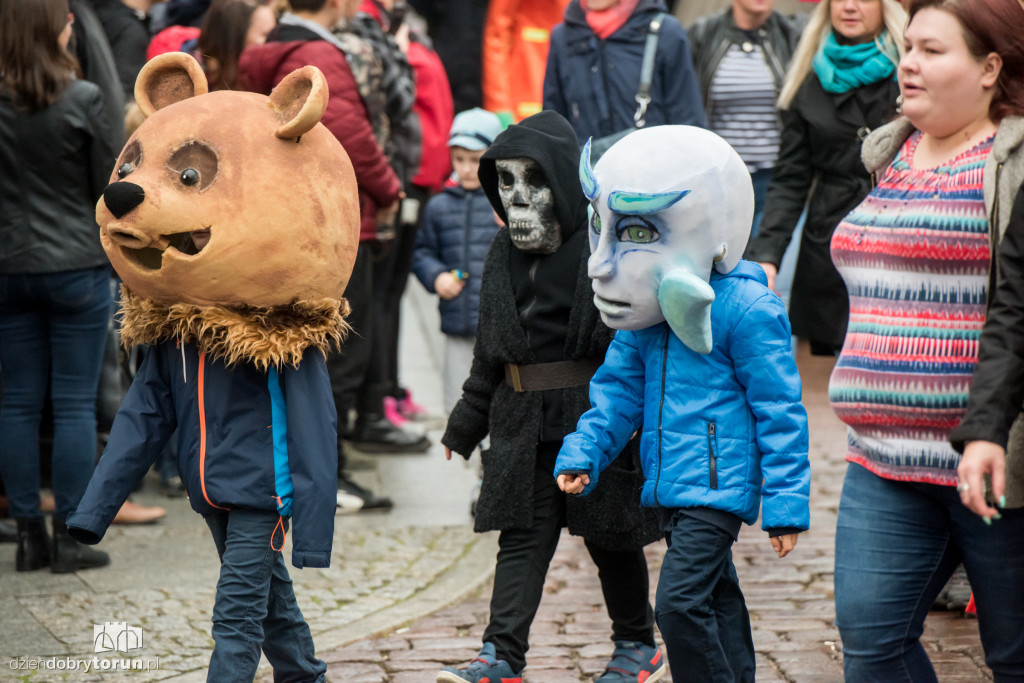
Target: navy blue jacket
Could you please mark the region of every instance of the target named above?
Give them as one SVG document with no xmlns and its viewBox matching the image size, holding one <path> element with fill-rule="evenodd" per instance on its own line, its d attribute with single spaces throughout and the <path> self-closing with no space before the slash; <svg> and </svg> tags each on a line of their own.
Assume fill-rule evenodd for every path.
<svg viewBox="0 0 1024 683">
<path fill-rule="evenodd" d="M 640 79 L 641 64 L 649 26 L 654 17 L 665 10 L 663 0 L 641 0 L 626 24 L 604 40 L 599 39 L 588 25 L 578 0 L 573 0 L 566 10 L 564 22 L 555 27 L 552 33 L 543 91 L 543 108 L 557 111 L 570 121 L 582 145 L 589 137 L 599 138 L 632 127 L 637 105 L 635 98 Z M 660 30 L 651 92 L 652 100 L 647 110 L 646 126 L 670 124 L 705 126 L 705 117 L 686 32 L 674 17 L 666 16 Z"/>
<path fill-rule="evenodd" d="M 236 508 L 274 511 L 293 518 L 293 566 L 329 567 L 333 536 L 337 479 L 336 413 L 323 354 L 319 350 L 307 349 L 299 366 L 262 372 L 250 364 L 238 363 L 229 368 L 223 362 L 210 360 L 193 345 L 169 340 L 149 348 L 113 424 L 107 448 L 99 462 L 79 507 L 66 521 L 72 536 L 83 543 L 98 543 L 124 501 L 161 452 L 174 430 L 178 428 L 178 470 L 193 509 L 201 514 Z"/>
<path fill-rule="evenodd" d="M 419 280 L 428 291 L 435 293 L 434 282 L 441 273 L 456 269 L 466 271 L 470 275 L 461 294 L 453 300 L 439 300 L 442 332 L 448 335 L 467 337 L 475 336 L 477 331 L 480 289 L 485 259 L 498 228 L 491 205 L 483 189 L 469 191 L 456 184 L 451 184 L 429 201 L 425 208 L 413 257 L 412 269 Z"/>
</svg>

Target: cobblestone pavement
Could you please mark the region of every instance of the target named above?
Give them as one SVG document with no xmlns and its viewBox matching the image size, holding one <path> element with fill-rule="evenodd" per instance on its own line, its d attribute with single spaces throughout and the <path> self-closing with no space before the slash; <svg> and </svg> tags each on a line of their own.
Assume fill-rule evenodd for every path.
<svg viewBox="0 0 1024 683">
<path fill-rule="evenodd" d="M 841 645 L 833 620 L 833 543 L 837 508 L 844 470 L 845 431 L 828 407 L 826 391 L 832 360 L 811 357 L 801 352 L 799 359 L 811 424 L 812 490 L 812 529 L 800 537 L 796 550 L 783 560 L 776 559 L 765 534 L 756 527 L 745 527 L 734 549 L 734 558 L 751 614 L 759 681 L 825 682 L 842 680 Z M 564 535 L 550 570 L 540 611 L 534 624 L 525 680 L 531 683 L 565 683 L 591 680 L 600 674 L 611 652 L 610 621 L 605 614 L 595 569 L 580 539 Z M 331 680 L 349 683 L 430 683 L 441 666 L 465 663 L 477 652 L 488 615 L 489 585 L 464 601 L 382 636 L 360 640 L 339 649 L 322 651 Z M 933 611 L 927 621 L 925 639 L 940 681 L 991 681 L 991 673 L 985 668 L 975 620 Z M 659 544 L 648 547 L 653 593 L 664 545 Z"/>
</svg>

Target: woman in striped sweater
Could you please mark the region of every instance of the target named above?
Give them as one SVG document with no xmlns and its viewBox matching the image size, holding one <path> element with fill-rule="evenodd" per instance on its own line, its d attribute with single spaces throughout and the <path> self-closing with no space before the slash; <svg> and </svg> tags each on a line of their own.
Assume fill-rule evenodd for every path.
<svg viewBox="0 0 1024 683">
<path fill-rule="evenodd" d="M 1016 37 L 1024 33 L 1024 8 L 1015 0 L 912 0 L 899 74 L 905 117 L 873 133 L 864 144 L 863 159 L 878 183 L 865 200 L 838 225 L 831 242 L 832 256 L 850 295 L 850 317 L 845 341 L 830 382 L 830 400 L 838 416 L 849 426 L 848 466 L 837 521 L 835 586 L 837 621 L 844 644 L 844 671 L 850 681 L 935 681 L 935 674 L 920 639 L 927 610 L 956 566 L 963 562 L 974 588 L 983 647 L 996 680 L 1024 680 L 1024 632 L 1019 628 L 1024 602 L 1024 511 L 1003 511 L 1001 519 L 980 518 L 962 505 L 956 489 L 958 456 L 948 442 L 950 431 L 963 416 L 983 322 L 994 248 L 1008 223 L 1010 207 L 1024 174 L 1024 47 Z"/>
</svg>

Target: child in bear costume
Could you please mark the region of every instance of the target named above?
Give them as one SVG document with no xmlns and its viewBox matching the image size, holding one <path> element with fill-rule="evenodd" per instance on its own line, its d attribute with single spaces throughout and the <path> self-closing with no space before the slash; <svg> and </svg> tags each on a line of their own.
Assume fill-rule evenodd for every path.
<svg viewBox="0 0 1024 683">
<path fill-rule="evenodd" d="M 136 99 L 147 119 L 126 144 L 95 212 L 104 248 L 122 280 L 121 327 L 125 345 L 150 344 L 114 423 L 108 444 L 79 507 L 66 521 L 72 537 L 86 544 L 100 541 L 118 509 L 177 428 L 178 468 L 192 507 L 206 519 L 222 562 L 213 617 L 214 648 L 207 677 L 210 682 L 253 681 L 262 650 L 282 680 L 324 681 L 325 664 L 316 658 L 311 634 L 299 610 L 281 553 L 290 519 L 295 518 L 292 561 L 295 567 L 329 567 L 336 499 L 336 418 L 324 354 L 342 341 L 347 305 L 342 297 L 356 252 L 359 222 L 356 182 L 349 158 L 334 136 L 319 123 L 327 101 L 326 80 L 310 65 L 291 73 L 269 96 L 227 91 L 206 94 L 206 80 L 195 59 L 173 52 L 150 61 L 137 78 Z"/>
<path fill-rule="evenodd" d="M 809 475 L 807 423 L 785 307 L 768 288 L 762 268 L 740 259 L 749 234 L 753 204 L 751 180 L 741 159 L 723 139 L 700 128 L 662 125 L 632 133 L 612 147 L 591 169 L 589 141 L 580 160 L 580 179 L 590 205 L 590 275 L 601 319 L 618 331 L 590 386 L 591 409 L 580 418 L 576 432 L 565 438 L 554 469 L 560 489 L 569 493 L 591 493 L 606 466 L 639 429 L 643 482 L 642 504 L 659 511 L 668 544 L 657 589 L 656 617 L 666 645 L 673 682 L 753 681 L 756 669 L 749 619 L 730 551 L 742 523 L 755 523 L 763 497 L 762 524 L 780 558 L 788 553 L 809 524 Z"/>
</svg>

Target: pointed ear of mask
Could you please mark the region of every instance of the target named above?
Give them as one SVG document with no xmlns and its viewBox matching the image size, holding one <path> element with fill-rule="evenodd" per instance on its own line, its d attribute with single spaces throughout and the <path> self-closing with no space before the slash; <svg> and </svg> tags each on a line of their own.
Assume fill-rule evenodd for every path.
<svg viewBox="0 0 1024 683">
<path fill-rule="evenodd" d="M 188 54 L 180 52 L 170 52 L 158 56 L 147 62 L 140 72 L 135 84 L 134 97 L 142 115 L 148 117 L 158 110 L 182 100 L 208 93 L 208 85 L 204 72 L 196 60 Z"/>
<path fill-rule="evenodd" d="M 281 81 L 270 94 L 270 105 L 284 124 L 274 134 L 283 139 L 297 138 L 312 129 L 320 120 L 325 112 L 328 100 L 328 89 L 325 77 L 319 69 L 310 64 L 292 72 Z"/>
<path fill-rule="evenodd" d="M 600 195 L 600 187 L 594 174 L 591 162 L 591 146 L 592 138 L 588 138 L 581 154 L 579 168 L 579 174 L 580 180 L 584 194 L 588 200 L 593 201 Z"/>
<path fill-rule="evenodd" d="M 713 343 L 711 329 L 711 305 L 715 298 L 714 290 L 707 281 L 681 268 L 669 272 L 663 279 L 658 291 L 658 296 L 661 309 L 671 329 L 687 347 L 698 353 L 705 354 L 710 353 Z"/>
</svg>

